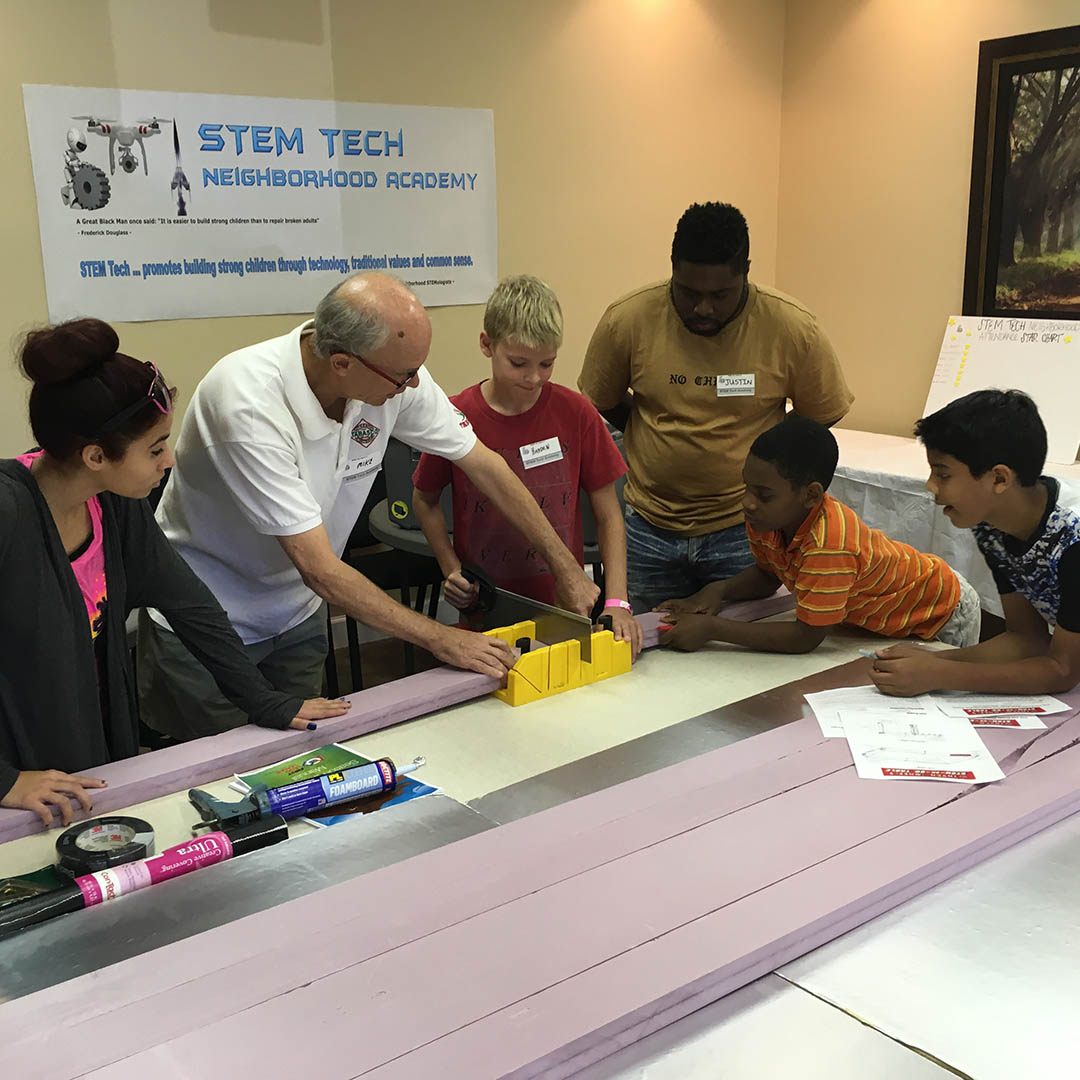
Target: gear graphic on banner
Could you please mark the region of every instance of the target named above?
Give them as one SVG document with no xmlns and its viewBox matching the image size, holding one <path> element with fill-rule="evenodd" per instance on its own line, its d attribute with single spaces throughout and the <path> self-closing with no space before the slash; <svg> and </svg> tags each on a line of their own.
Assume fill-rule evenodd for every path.
<svg viewBox="0 0 1080 1080">
<path fill-rule="evenodd" d="M 95 210 L 104 207 L 110 200 L 110 182 L 104 171 L 96 166 L 84 164 L 74 172 L 71 181 L 73 203 L 86 210 Z"/>
</svg>

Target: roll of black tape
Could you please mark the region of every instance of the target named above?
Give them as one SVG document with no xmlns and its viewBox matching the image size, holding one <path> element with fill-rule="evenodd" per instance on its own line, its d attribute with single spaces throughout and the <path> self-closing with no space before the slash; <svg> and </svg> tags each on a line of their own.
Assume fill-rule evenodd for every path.
<svg viewBox="0 0 1080 1080">
<path fill-rule="evenodd" d="M 56 843 L 58 868 L 71 877 L 79 877 L 154 855 L 154 833 L 151 825 L 142 819 L 116 816 L 97 819 L 73 826 L 60 835 Z"/>
</svg>

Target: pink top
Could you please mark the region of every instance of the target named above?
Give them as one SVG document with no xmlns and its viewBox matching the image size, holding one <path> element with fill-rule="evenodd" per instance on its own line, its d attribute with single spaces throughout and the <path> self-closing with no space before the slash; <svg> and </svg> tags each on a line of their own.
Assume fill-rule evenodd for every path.
<svg viewBox="0 0 1080 1080">
<path fill-rule="evenodd" d="M 71 563 L 72 570 L 83 594 L 92 638 L 97 638 L 104 626 L 103 615 L 107 597 L 101 504 L 95 495 L 86 503 L 91 517 L 92 535 L 89 543 Z M 33 460 L 41 455 L 42 451 L 19 455 L 16 460 L 29 469 Z"/>
</svg>

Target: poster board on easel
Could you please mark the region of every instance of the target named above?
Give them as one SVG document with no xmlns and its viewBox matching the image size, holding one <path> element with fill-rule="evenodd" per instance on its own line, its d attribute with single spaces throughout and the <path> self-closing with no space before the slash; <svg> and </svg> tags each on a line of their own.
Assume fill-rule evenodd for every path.
<svg viewBox="0 0 1080 1080">
<path fill-rule="evenodd" d="M 1075 462 L 1080 441 L 1080 321 L 1006 318 L 950 315 L 923 414 L 927 415 L 973 391 L 992 388 L 1023 390 L 1035 401 L 1047 430 L 1049 462 L 1066 465 Z"/>
</svg>

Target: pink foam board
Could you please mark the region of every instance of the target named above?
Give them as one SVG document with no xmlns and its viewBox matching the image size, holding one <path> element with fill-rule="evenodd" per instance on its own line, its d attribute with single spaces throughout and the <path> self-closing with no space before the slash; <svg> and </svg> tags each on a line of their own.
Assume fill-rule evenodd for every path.
<svg viewBox="0 0 1080 1080">
<path fill-rule="evenodd" d="M 999 784 L 987 786 L 934 811 L 690 923 L 678 926 L 569 980 L 565 980 L 364 1074 L 378 1080 L 406 1080 L 428 1075 L 435 1064 L 441 1078 L 475 1077 L 479 1061 L 485 1076 L 558 1078 L 567 1076 L 831 940 L 1080 810 L 1076 778 L 1080 769 L 1080 748 L 1073 748 Z"/>
<path fill-rule="evenodd" d="M 567 815 L 550 811 L 485 834 L 498 842 L 477 850 L 451 845 L 421 871 L 427 879 L 444 881 L 448 888 L 433 890 L 417 886 L 415 874 L 400 863 L 364 877 L 364 902 L 358 906 L 351 881 L 306 898 L 302 916 L 288 904 L 86 977 L 46 990 L 52 1025 L 62 1023 L 71 1034 L 94 1030 L 103 1015 L 124 1008 L 124 1033 L 100 1048 L 112 1054 L 173 1028 L 179 1033 L 209 1024 L 224 1010 L 257 1004 L 269 994 L 289 992 L 295 979 L 307 979 L 307 965 L 331 964 L 345 956 L 377 955 L 518 898 L 742 808 L 768 800 L 811 779 L 848 768 L 846 751 L 834 741 L 698 787 L 663 785 L 653 798 L 637 801 L 634 810 L 622 814 L 612 789 L 578 802 L 594 802 L 591 827 L 584 827 L 585 815 L 559 828 L 556 836 L 544 835 L 537 818 L 548 816 L 556 823 Z M 10 1022 L 30 1077 L 37 1075 L 35 1061 L 47 1072 L 49 1029 L 37 1028 L 32 1018 L 39 1004 L 31 996 L 0 1010 L 0 1027 Z M 306 927 L 303 956 L 297 956 L 288 931 L 301 917 Z M 266 941 L 286 940 L 271 949 L 277 959 L 269 958 Z M 565 828 L 573 829 L 574 845 L 564 843 Z M 88 1048 L 84 1066 L 96 1060 Z M 372 921 L 371 910 L 383 913 Z"/>
<path fill-rule="evenodd" d="M 112 763 L 87 771 L 109 782 L 109 787 L 94 793 L 94 814 L 99 815 L 212 781 L 233 773 L 250 771 L 304 750 L 353 738 L 488 694 L 499 687 L 497 679 L 444 666 L 349 695 L 353 708 L 346 716 L 320 721 L 316 732 L 281 731 L 249 726 Z M 36 813 L 0 808 L 0 843 L 45 830 Z M 737 606 L 744 609 L 738 617 L 759 618 L 781 601 L 776 597 Z M 648 612 L 639 618 L 646 632 L 646 647 L 656 645 L 658 615 Z"/>
<path fill-rule="evenodd" d="M 665 932 L 739 900 L 931 810 L 953 796 L 939 785 L 869 785 L 847 769 L 643 848 L 449 927 L 359 963 L 344 964 L 339 954 L 333 973 L 309 962 L 293 975 L 294 987 L 126 1060 L 114 1075 L 121 1077 L 175 1062 L 202 1074 L 236 1047 L 256 1044 L 286 1073 L 309 1061 L 310 1037 L 297 1039 L 288 1017 L 318 1017 L 321 1037 L 353 1039 L 348 1057 L 319 1064 L 326 1080 L 345 1080 L 411 1052 L 497 1010 L 578 975 Z M 417 971 L 452 973 L 453 993 L 440 978 L 417 978 Z"/>
<path fill-rule="evenodd" d="M 687 857 L 693 853 L 689 850 L 666 850 L 663 857 L 673 861 L 673 869 L 666 873 L 651 860 L 656 873 L 644 880 L 643 884 L 671 882 L 664 889 L 652 890 L 643 887 L 631 892 L 616 891 L 622 905 L 628 897 L 634 901 L 633 921 L 639 937 L 643 929 L 647 931 L 639 945 L 615 950 L 609 959 L 587 968 L 568 979 L 560 978 L 548 971 L 541 971 L 539 981 L 548 985 L 523 999 L 516 999 L 513 1005 L 507 1004 L 497 1011 L 484 1013 L 473 1022 L 458 1026 L 434 1042 L 428 1042 L 390 1060 L 373 1075 L 398 1076 L 419 1075 L 427 1068 L 429 1076 L 432 1062 L 438 1062 L 437 1074 L 444 1077 L 487 1075 L 500 1075 L 513 1069 L 517 1075 L 568 1075 L 569 1067 L 578 1068 L 597 1051 L 609 1052 L 627 1039 L 643 1033 L 652 1025 L 670 1020 L 724 993 L 773 965 L 783 962 L 859 922 L 909 895 L 963 869 L 983 853 L 994 850 L 1071 811 L 1076 805 L 1075 772 L 1080 760 L 1062 760 L 1067 756 L 1062 753 L 1038 768 L 1056 770 L 1055 774 L 1035 777 L 1032 769 L 1004 783 L 977 790 L 961 799 L 955 799 L 929 814 L 922 814 L 900 829 L 890 828 L 881 832 L 877 839 L 886 841 L 890 847 L 886 858 L 876 841 L 852 845 L 828 859 L 820 860 L 806 870 L 781 878 L 768 887 L 717 907 L 715 911 L 739 911 L 742 915 L 726 928 L 726 940 L 731 947 L 738 945 L 743 947 L 759 938 L 762 932 L 760 926 L 762 911 L 769 912 L 771 917 L 789 916 L 795 911 L 800 917 L 813 915 L 822 905 L 812 894 L 806 896 L 801 888 L 792 893 L 792 882 L 799 881 L 806 885 L 805 875 L 827 866 L 830 873 L 816 879 L 831 901 L 835 896 L 836 887 L 843 884 L 853 877 L 860 886 L 864 885 L 867 873 L 885 868 L 886 876 L 894 875 L 890 880 L 891 893 L 883 886 L 867 891 L 866 895 L 848 903 L 840 916 L 828 911 L 811 930 L 802 929 L 785 937 L 783 948 L 789 950 L 781 955 L 774 943 L 761 947 L 762 955 L 748 959 L 744 957 L 727 965 L 735 972 L 718 975 L 715 969 L 705 974 L 703 985 L 684 985 L 670 992 L 665 999 L 655 998 L 635 1010 L 641 1014 L 618 1018 L 566 1042 L 529 1062 L 524 1059 L 546 1040 L 550 1044 L 564 1038 L 566 1032 L 576 1024 L 581 1027 L 582 1017 L 591 1017 L 597 1006 L 621 999 L 618 991 L 626 992 L 628 988 L 653 994 L 664 985 L 663 980 L 656 981 L 653 977 L 658 971 L 664 974 L 672 965 L 671 946 L 675 935 L 681 934 L 687 926 L 700 929 L 713 913 L 682 922 L 675 918 L 676 926 L 667 926 L 674 920 L 666 915 L 660 918 L 660 911 L 674 911 L 671 905 L 684 904 L 696 894 L 707 890 L 681 887 L 695 885 L 695 880 L 679 873 L 679 868 L 689 865 L 698 875 L 717 872 Z M 147 1053 L 126 1058 L 109 1065 L 100 1074 L 112 1077 L 145 1076 L 150 1069 L 161 1075 L 191 1075 L 185 1071 L 195 1064 L 208 1076 L 224 1075 L 219 1071 L 245 1043 L 244 1038 L 230 1038 L 223 1030 L 230 1025 L 223 1025 L 221 1032 L 209 1034 L 212 1042 L 219 1036 L 226 1041 L 217 1049 L 221 1052 L 202 1062 L 197 1049 L 193 1059 L 190 1047 L 182 1040 L 149 1048 Z M 949 860 L 949 852 L 955 854 L 956 843 L 927 867 L 918 866 L 905 874 L 899 873 L 907 868 L 916 855 L 937 850 L 929 841 L 937 840 L 940 844 L 947 830 L 946 826 L 956 814 L 954 807 L 961 807 L 963 811 L 962 822 L 970 833 L 973 823 L 985 823 L 993 832 L 976 851 L 970 844 L 963 856 L 967 861 Z M 311 1015 L 301 1008 L 287 1010 L 284 1022 L 293 1024 L 292 1031 L 296 1035 L 296 1024 L 304 1024 L 304 1018 L 313 1015 L 320 1019 L 309 1024 L 309 1036 L 314 1038 L 317 1031 L 325 1034 L 330 1020 L 340 1027 L 345 1024 L 355 1037 L 357 1019 L 353 1010 L 342 1006 L 343 1001 L 355 1001 L 358 1007 L 368 1004 L 365 998 L 348 993 L 344 997 L 330 993 L 324 1008 L 315 1008 Z M 611 893 L 606 889 L 592 895 L 593 908 L 583 914 L 577 905 L 569 918 L 557 912 L 540 912 L 546 920 L 555 920 L 555 928 L 561 930 L 583 920 L 586 930 L 592 927 L 592 932 L 579 934 L 575 944 L 585 949 L 594 936 L 611 935 Z M 513 921 L 506 925 L 518 927 L 507 947 L 498 947 L 503 937 L 497 937 L 496 946 L 477 956 L 486 962 L 492 971 L 503 970 L 516 955 L 514 945 L 539 937 L 545 941 L 536 911 L 530 911 L 525 934 L 521 933 L 521 924 Z M 389 962 L 395 957 L 382 955 L 376 960 L 386 966 L 382 981 L 360 982 L 373 994 L 375 1002 L 381 1002 L 386 997 L 394 997 L 410 1017 L 416 1018 L 419 1003 L 399 992 L 396 996 L 386 989 L 386 978 L 392 979 L 399 965 Z M 934 785 L 889 785 L 858 783 L 858 788 L 866 792 L 880 792 L 895 810 L 902 803 L 909 803 L 908 810 L 924 796 L 920 788 L 930 788 Z M 525 1033 L 530 1038 L 522 1038 L 521 1017 L 543 1016 L 550 1021 L 550 1014 L 544 1011 L 557 996 L 572 991 L 576 996 L 562 1005 L 560 1034 L 552 1035 L 553 1028 L 535 1026 Z M 563 881 L 553 890 L 546 889 L 519 902 L 532 905 L 562 904 L 572 899 L 571 882 Z M 454 963 L 456 972 L 460 975 L 460 954 L 453 941 L 437 934 L 415 939 L 409 944 L 413 950 L 424 949 L 437 940 L 440 948 L 448 950 L 445 961 Z M 703 958 L 715 958 L 715 951 L 704 950 L 696 938 L 693 947 L 673 950 L 684 967 L 694 960 L 700 965 Z M 650 849 L 640 850 L 630 859 L 617 860 L 600 869 L 610 873 L 613 866 L 624 872 L 630 860 L 639 862 L 650 854 Z M 266 1008 L 279 1008 L 278 1001 L 287 1001 L 296 1007 L 301 1004 L 293 992 L 282 997 L 270 988 Z M 648 973 L 647 977 L 640 972 L 636 981 L 628 979 L 625 967 L 626 957 L 636 958 Z M 353 964 L 341 969 L 339 965 L 334 977 L 355 980 L 365 964 Z M 487 1028 L 496 1021 L 512 1022 L 512 1035 L 502 1038 L 497 1037 Z M 368 1063 L 352 1059 L 342 1071 L 332 1075 L 359 1075 Z M 696 847 L 704 848 L 709 856 L 714 852 L 714 838 L 699 830 L 694 830 L 702 843 Z M 310 986 L 296 989 L 324 994 L 329 989 L 326 978 L 317 980 Z M 415 1041 L 411 1020 L 403 1020 L 392 1030 L 406 1033 L 404 1037 Z M 843 796 L 844 808 L 852 811 L 845 816 L 865 820 L 863 808 L 854 806 Z M 1016 792 L 1030 798 L 1035 795 L 1036 811 L 1027 812 Z M 777 904 L 770 896 L 776 890 L 788 890 L 787 905 Z M 788 815 L 780 816 L 774 806 L 775 822 L 787 837 L 791 830 L 785 827 Z M 481 1039 L 483 1046 L 479 1057 L 470 1049 L 461 1049 L 477 1038 Z M 457 934 L 471 935 L 476 927 L 459 923 L 452 930 Z M 611 980 L 603 993 L 597 993 L 593 983 L 602 976 Z M 804 785 L 796 792 L 783 794 L 774 802 L 784 802 L 806 791 L 809 785 Z M 508 913 L 505 909 L 514 905 L 502 905 L 487 917 L 505 919 Z M 42 1075 L 87 1075 L 82 1066 L 78 1072 L 52 1072 Z M 1067 795 L 1055 796 L 1053 785 L 1060 787 L 1064 778 Z M 670 842 L 687 845 L 689 833 L 683 833 Z M 435 1015 L 437 1002 L 431 1002 L 432 1008 L 419 1010 L 423 1016 Z M 824 783 L 839 784 L 842 774 L 830 774 Z M 490 981 L 478 978 L 468 982 L 481 989 Z M 796 843 L 800 859 L 813 857 Z M 1014 815 L 1019 811 L 1026 811 L 1017 822 L 1008 820 L 1010 814 Z M 644 911 L 640 909 L 639 899 L 653 905 Z M 485 1062 L 484 1071 L 478 1075 L 476 1071 L 478 1061 Z M 874 816 L 884 814 L 887 807 L 875 807 Z M 851 864 L 852 855 L 860 852 L 865 856 Z M 260 1030 L 259 1038 L 261 1046 L 267 1037 L 267 1033 Z M 917 829 L 916 835 L 906 838 L 905 830 Z M 753 813 L 759 813 L 765 804 L 754 804 Z M 114 971 L 122 975 L 126 965 L 119 965 Z M 509 965 L 516 970 L 528 965 L 520 963 Z M 312 897 L 294 903 L 303 905 L 316 898 Z M 652 947 L 662 941 L 665 947 L 659 951 Z M 167 958 L 151 953 L 162 963 L 167 963 Z M 884 822 L 885 817 L 877 817 L 876 829 Z M 0 1018 L 7 1021 L 7 1007 L 0 1014 Z M 806 815 L 798 812 L 795 817 L 802 822 Z M 808 810 L 807 806 L 798 807 L 792 806 L 791 810 Z M 395 951 L 397 959 L 403 958 L 401 949 Z M 1000 793 L 1006 793 L 1013 798 L 1003 800 Z M 731 896 L 740 891 L 740 886 L 735 886 Z M 236 1025 L 232 1025 L 232 1034 L 237 1036 Z M 301 921 L 305 928 L 311 924 L 306 920 Z M 544 958 L 552 950 L 542 950 Z M 745 872 L 745 866 L 739 866 L 740 872 Z M 1028 779 L 1035 779 L 1040 783 L 1031 783 Z M 842 866 L 846 873 L 837 873 Z M 55 1024 L 57 1016 L 50 1013 Z M 272 966 L 268 956 L 266 966 Z M 607 949 L 612 951 L 609 938 Z M 825 804 L 835 800 L 823 799 Z M 215 973 L 210 975 L 211 980 L 217 977 Z M 746 830 L 732 830 L 737 834 Z M 819 808 L 818 814 L 827 812 Z M 808 822 L 812 832 L 813 822 Z M 729 858 L 724 865 L 734 861 Z M 232 1007 L 244 1007 L 238 1003 Z"/>
<path fill-rule="evenodd" d="M 498 687 L 498 681 L 488 676 L 442 667 L 349 695 L 353 710 L 343 716 L 320 721 L 317 731 L 280 731 L 251 725 L 83 771 L 108 781 L 109 787 L 93 793 L 95 816 L 206 783 L 236 772 L 249 771 L 308 749 L 353 738 L 489 693 Z M 45 829 L 40 819 L 33 812 L 4 809 L 0 810 L 0 843 Z"/>
<path fill-rule="evenodd" d="M 328 1076 L 564 1075 L 711 1000 L 1075 810 L 1080 749 L 1067 746 L 1024 767 L 1021 754 L 1008 781 L 978 789 L 858 781 L 848 765 L 842 740 L 824 741 L 808 719 L 410 860 L 0 1008 L 0 1043 L 11 1049 L 26 1079 L 81 1075 L 189 1075 L 192 1067 L 211 1077 L 254 1040 L 285 1070 L 308 1061 L 282 1033 L 291 1021 L 303 1028 L 301 1039 L 359 1039 L 365 1052 L 329 1069 Z M 126 1004 L 125 1025 L 140 1035 L 72 1072 L 40 1043 L 46 1017 L 67 1032 L 100 1027 L 100 1017 Z M 704 972 L 668 988 L 652 974 L 669 969 L 655 946 L 676 943 L 681 977 L 702 961 L 700 942 L 683 948 L 683 934 L 708 928 L 730 945 L 726 960 L 708 952 Z M 447 995 L 445 981 L 405 978 L 418 968 L 453 972 L 455 993 Z M 987 732 L 1015 758 L 1018 732 Z M 787 916 L 818 916 L 791 929 L 776 896 L 787 897 Z M 621 990 L 597 997 L 596 982 L 607 977 Z M 763 921 L 777 932 L 756 948 Z M 734 918 L 742 921 L 717 930 L 711 920 Z M 824 895 L 791 892 L 793 881 Z M 303 925 L 303 951 L 289 937 Z M 620 1013 L 609 1001 L 638 1000 Z M 988 832 L 969 836 L 980 821 Z"/>
<path fill-rule="evenodd" d="M 725 607 L 722 612 L 724 617 L 740 621 L 754 621 L 793 609 L 795 600 L 787 589 L 782 586 L 769 597 L 757 600 L 736 602 Z M 636 616 L 643 629 L 644 635 L 644 648 L 656 646 L 662 617 L 659 612 L 645 612 Z"/>
</svg>

